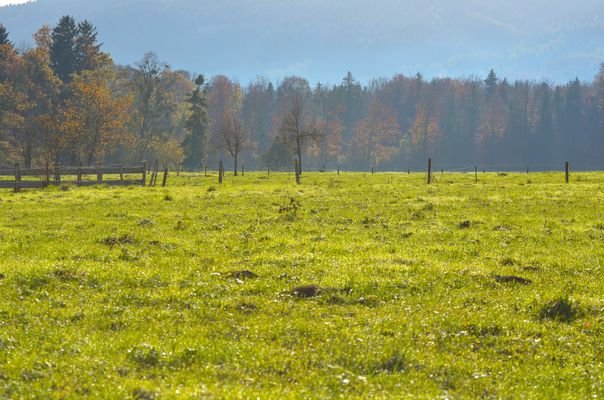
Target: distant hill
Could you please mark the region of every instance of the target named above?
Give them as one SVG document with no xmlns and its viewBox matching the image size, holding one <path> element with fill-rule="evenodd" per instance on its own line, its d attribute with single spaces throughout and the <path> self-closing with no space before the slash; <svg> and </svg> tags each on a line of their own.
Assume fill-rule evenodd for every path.
<svg viewBox="0 0 604 400">
<path fill-rule="evenodd" d="M 502 76 L 526 79 L 546 79 L 562 82 L 578 77 L 591 81 L 604 57 L 604 3 L 600 0 L 584 0 L 577 2 L 554 0 L 487 2 L 476 0 L 176 0 L 39 0 L 28 4 L 0 8 L 0 21 L 8 27 L 13 41 L 21 45 L 32 44 L 31 35 L 43 24 L 55 24 L 62 15 L 69 14 L 79 19 L 88 19 L 98 27 L 101 41 L 117 62 L 126 64 L 135 62 L 151 49 L 174 68 L 210 74 L 224 73 L 245 83 L 259 74 L 275 80 L 292 73 L 304 76 L 313 81 L 338 82 L 349 69 L 361 80 L 400 73 L 411 74 L 421 71 L 426 77 L 484 75 L 492 67 Z"/>
</svg>

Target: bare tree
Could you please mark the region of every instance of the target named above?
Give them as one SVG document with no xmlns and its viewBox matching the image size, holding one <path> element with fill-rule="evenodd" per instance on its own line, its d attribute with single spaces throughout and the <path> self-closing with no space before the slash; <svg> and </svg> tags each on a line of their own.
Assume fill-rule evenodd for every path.
<svg viewBox="0 0 604 400">
<path fill-rule="evenodd" d="M 230 113 L 226 112 L 224 116 L 224 120 L 221 133 L 224 143 L 226 149 L 233 158 L 234 162 L 234 176 L 238 176 L 238 159 L 241 152 L 248 141 L 248 137 L 247 133 L 239 119 Z"/>
<path fill-rule="evenodd" d="M 305 117 L 305 97 L 303 93 L 297 93 L 291 96 L 291 105 L 289 110 L 283 119 L 280 131 L 280 133 L 293 148 L 297 157 L 299 170 L 302 174 L 302 158 L 303 148 L 307 145 L 309 140 L 319 141 L 322 135 L 315 125 Z"/>
</svg>

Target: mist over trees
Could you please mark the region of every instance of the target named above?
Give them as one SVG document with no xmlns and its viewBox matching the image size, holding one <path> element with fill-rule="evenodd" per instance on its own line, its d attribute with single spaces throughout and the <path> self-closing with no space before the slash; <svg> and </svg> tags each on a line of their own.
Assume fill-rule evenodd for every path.
<svg viewBox="0 0 604 400">
<path fill-rule="evenodd" d="M 366 84 L 359 83 L 352 73 L 344 73 L 341 81 L 334 84 L 312 84 L 302 77 L 292 76 L 275 83 L 261 77 L 244 85 L 221 75 L 206 78 L 183 71 L 174 71 L 156 54 L 149 52 L 132 66 L 115 65 L 109 54 L 104 53 L 94 24 L 65 16 L 53 27 L 43 26 L 34 35 L 36 47 L 25 50 L 16 49 L 6 28 L 0 25 L 0 165 L 7 166 L 19 163 L 23 165 L 119 163 L 160 160 L 163 165 L 193 169 L 217 165 L 219 160 L 232 162 L 235 169 L 243 163 L 249 168 L 291 168 L 294 159 L 300 160 L 305 169 L 343 168 L 366 170 L 371 168 L 400 169 L 420 167 L 429 156 L 454 169 L 476 164 L 516 168 L 528 164 L 554 168 L 569 159 L 577 168 L 604 168 L 601 154 L 604 147 L 604 65 L 591 82 L 571 81 L 564 85 L 527 81 L 510 82 L 492 69 L 486 77 L 424 79 L 420 73 L 414 76 L 396 75 L 388 79 L 375 79 Z"/>
</svg>

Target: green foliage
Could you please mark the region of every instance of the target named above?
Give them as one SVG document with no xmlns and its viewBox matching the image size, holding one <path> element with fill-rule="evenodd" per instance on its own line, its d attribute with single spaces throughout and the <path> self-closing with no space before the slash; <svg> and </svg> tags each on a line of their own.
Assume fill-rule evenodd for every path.
<svg viewBox="0 0 604 400">
<path fill-rule="evenodd" d="M 52 32 L 52 41 L 50 50 L 51 64 L 56 74 L 62 81 L 66 83 L 71 81 L 71 75 L 76 72 L 77 62 L 76 47 L 76 43 L 78 31 L 76 22 L 74 18 L 70 16 L 63 16 Z"/>
<path fill-rule="evenodd" d="M 9 40 L 9 35 L 8 31 L 4 25 L 0 24 L 0 45 L 7 45 L 11 47 L 14 47 L 13 43 Z"/>
<path fill-rule="evenodd" d="M 193 169 L 201 168 L 206 154 L 205 146 L 207 139 L 209 122 L 208 113 L 208 106 L 205 92 L 203 87 L 205 81 L 203 75 L 199 75 L 195 81 L 196 87 L 187 101 L 190 105 L 190 114 L 186 122 L 186 126 L 188 133 L 184 141 L 183 145 L 185 152 L 185 158 L 184 163 L 186 167 Z"/>
</svg>

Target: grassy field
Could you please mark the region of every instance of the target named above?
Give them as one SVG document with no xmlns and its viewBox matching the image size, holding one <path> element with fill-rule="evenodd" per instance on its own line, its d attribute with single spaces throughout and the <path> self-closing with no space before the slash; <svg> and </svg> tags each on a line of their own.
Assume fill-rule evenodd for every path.
<svg viewBox="0 0 604 400">
<path fill-rule="evenodd" d="M 563 174 L 481 174 L 477 185 L 472 174 L 436 174 L 436 184 L 427 187 L 421 174 L 306 174 L 300 187 L 288 173 L 270 175 L 256 173 L 228 180 L 220 187 L 215 176 L 188 175 L 170 179 L 168 188 L 59 188 L 18 192 L 0 191 L 0 398 L 212 399 L 383 398 L 603 398 L 604 390 L 604 173 L 573 174 L 573 183 L 565 186 Z"/>
</svg>

